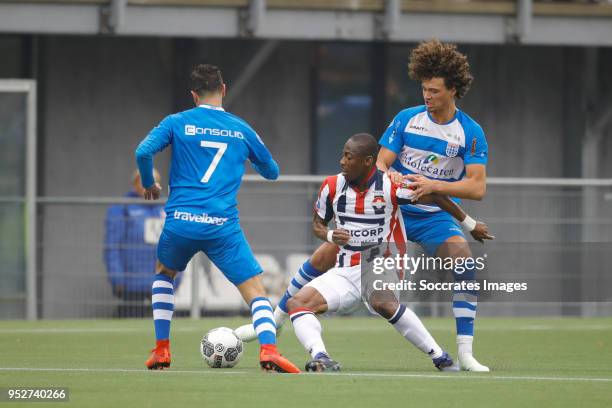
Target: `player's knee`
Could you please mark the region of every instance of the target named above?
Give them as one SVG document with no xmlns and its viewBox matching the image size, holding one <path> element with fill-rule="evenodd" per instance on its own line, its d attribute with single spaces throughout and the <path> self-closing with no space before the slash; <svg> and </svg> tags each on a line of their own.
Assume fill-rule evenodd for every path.
<svg viewBox="0 0 612 408">
<path fill-rule="evenodd" d="M 448 257 L 454 259 L 454 267 L 453 274 L 455 281 L 470 281 L 476 279 L 476 265 L 472 253 L 466 240 L 462 237 L 458 236 L 454 236 L 449 238 L 442 246 L 439 252 L 441 252 L 441 257 L 447 258 Z"/>
<path fill-rule="evenodd" d="M 380 315 L 384 318 L 386 319 L 390 319 L 394 315 L 397 310 L 398 304 L 396 303 L 380 302 L 382 303 L 371 304 L 372 308 Z"/>
<path fill-rule="evenodd" d="M 306 300 L 299 296 L 299 292 L 296 296 L 292 297 L 291 298 L 287 300 L 287 308 L 289 311 L 294 310 L 300 308 L 306 308 Z"/>
<path fill-rule="evenodd" d="M 304 291 L 300 291 L 294 296 L 290 298 L 287 302 L 287 308 L 290 312 L 296 309 L 307 309 L 311 310 L 316 313 L 323 313 L 326 309 L 326 305 L 324 301 L 320 301 L 319 296 L 310 296 L 306 293 Z"/>
<path fill-rule="evenodd" d="M 370 305 L 378 314 L 387 319 L 389 319 L 394 315 L 398 308 L 399 304 L 393 293 L 389 292 L 376 292 L 370 296 L 369 303 Z"/>
<path fill-rule="evenodd" d="M 156 273 L 158 274 L 162 274 L 172 279 L 174 279 L 178 272 L 167 267 L 160 262 L 158 260 L 156 267 Z"/>
<path fill-rule="evenodd" d="M 468 243 L 464 237 L 459 235 L 450 237 L 443 243 L 439 247 L 437 251 L 436 256 L 443 258 L 467 258 L 472 256 L 472 254 Z"/>
</svg>

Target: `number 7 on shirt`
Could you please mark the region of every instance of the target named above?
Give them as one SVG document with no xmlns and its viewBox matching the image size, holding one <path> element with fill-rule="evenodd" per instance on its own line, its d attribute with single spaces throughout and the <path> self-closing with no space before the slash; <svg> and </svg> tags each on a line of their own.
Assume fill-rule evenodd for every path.
<svg viewBox="0 0 612 408">
<path fill-rule="evenodd" d="M 202 183 L 207 183 L 218 165 L 221 159 L 227 148 L 227 143 L 214 142 L 210 141 L 201 141 L 201 146 L 205 148 L 208 147 L 218 149 L 213 159 L 201 180 Z"/>
</svg>

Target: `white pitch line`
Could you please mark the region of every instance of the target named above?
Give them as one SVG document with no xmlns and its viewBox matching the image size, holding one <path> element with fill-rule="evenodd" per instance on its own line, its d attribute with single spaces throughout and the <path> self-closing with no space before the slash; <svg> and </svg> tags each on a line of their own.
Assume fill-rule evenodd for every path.
<svg viewBox="0 0 612 408">
<path fill-rule="evenodd" d="M 532 325 L 528 325 L 524 326 L 519 326 L 515 327 L 511 326 L 480 326 L 475 330 L 480 331 L 570 331 L 591 330 L 595 331 L 608 330 L 612 330 L 612 325 L 595 325 L 583 326 L 579 325 L 573 326 Z M 386 326 L 374 327 L 352 326 L 341 327 L 343 326 L 329 327 L 325 327 L 325 331 L 343 332 L 344 331 L 350 332 L 369 331 L 377 331 Z M 426 327 L 431 331 L 447 331 L 452 329 L 452 326 L 448 325 L 427 325 L 427 322 L 424 322 Z M 324 320 L 322 325 L 325 325 Z"/>
<path fill-rule="evenodd" d="M 85 333 L 83 334 L 92 333 L 148 333 L 152 331 L 152 328 L 131 328 L 125 327 L 127 328 L 44 328 L 22 329 L 17 328 L 11 329 L 0 329 L 0 334 L 10 334 L 12 333 L 17 334 L 21 333 L 30 334 L 53 334 L 55 333 L 59 334 L 66 333 Z M 205 330 L 201 328 L 173 328 L 171 332 L 200 332 L 205 333 Z"/>
<path fill-rule="evenodd" d="M 79 333 L 146 333 L 150 332 L 150 328 L 127 328 L 26 328 L 22 329 L 18 328 L 0 329 L 0 334 L 17 334 L 21 333 L 30 334 Z M 505 330 L 520 331 L 568 331 L 591 330 L 595 331 L 606 330 L 612 330 L 612 325 L 564 326 L 538 325 L 525 325 L 527 326 L 509 327 L 497 326 L 483 327 L 479 327 L 477 331 L 501 331 Z M 325 327 L 326 331 L 340 332 L 367 331 L 380 331 L 381 327 L 345 326 L 343 327 Z M 172 329 L 172 332 L 205 332 L 203 328 L 189 327 L 177 327 Z M 449 330 L 449 328 L 436 325 L 431 325 L 428 330 Z"/>
<path fill-rule="evenodd" d="M 0 334 L 4 333 L 8 334 L 13 333 L 51 334 L 56 333 L 103 333 L 107 332 L 126 333 L 145 332 L 145 329 L 125 328 L 36 328 L 32 329 L 0 329 Z M 173 332 L 180 331 L 192 331 L 194 330 L 189 330 L 173 328 Z"/>
<path fill-rule="evenodd" d="M 599 378 L 577 377 L 547 377 L 525 376 L 506 376 L 484 375 L 476 375 L 472 374 L 456 375 L 414 374 L 402 374 L 380 373 L 331 373 L 327 375 L 333 375 L 363 377 L 401 377 L 416 378 L 439 379 L 470 379 L 493 380 L 509 380 L 540 381 L 572 381 L 595 382 L 612 382 L 612 378 Z"/>
<path fill-rule="evenodd" d="M 301 375 L 310 376 L 325 375 L 333 377 L 359 377 L 406 378 L 447 379 L 476 380 L 503 380 L 526 381 L 549 381 L 612 382 L 612 378 L 565 377 L 510 376 L 484 375 L 464 374 L 466 375 L 444 374 L 422 374 L 400 373 L 388 373 L 348 372 L 350 373 L 308 374 L 304 373 Z M 142 369 L 89 368 L 43 368 L 21 367 L 0 367 L 0 371 L 33 372 L 79 372 L 102 373 L 153 373 L 188 374 L 211 375 L 240 375 L 252 373 L 249 371 L 230 371 L 208 370 L 174 370 L 172 369 L 154 372 Z"/>
<path fill-rule="evenodd" d="M 0 371 L 34 372 L 79 372 L 102 373 L 163 373 L 194 374 L 230 374 L 234 375 L 239 374 L 247 374 L 247 371 L 209 371 L 187 370 L 156 370 L 134 369 L 102 368 L 43 368 L 21 367 L 0 367 Z"/>
</svg>

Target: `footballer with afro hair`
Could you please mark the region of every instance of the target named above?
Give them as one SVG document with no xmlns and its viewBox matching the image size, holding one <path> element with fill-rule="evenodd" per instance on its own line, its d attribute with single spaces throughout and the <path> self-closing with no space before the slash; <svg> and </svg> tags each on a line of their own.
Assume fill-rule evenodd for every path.
<svg viewBox="0 0 612 408">
<path fill-rule="evenodd" d="M 420 43 L 411 53 L 408 68 L 409 77 L 414 80 L 419 81 L 428 80 L 434 78 L 443 78 L 446 88 L 455 90 L 455 97 L 460 100 L 468 91 L 474 78 L 470 73 L 470 67 L 466 56 L 457 51 L 456 45 L 442 43 L 438 39 Z"/>
<path fill-rule="evenodd" d="M 481 200 L 486 192 L 486 166 L 488 159 L 488 147 L 484 133 L 480 125 L 456 106 L 456 102 L 465 96 L 473 81 L 467 57 L 458 51 L 456 45 L 433 39 L 419 44 L 411 51 L 408 66 L 409 77 L 421 83 L 424 105 L 406 108 L 397 114 L 379 141 L 381 146 L 377 159 L 377 165 L 380 170 L 387 172 L 392 180 L 409 182 L 416 198 L 433 193 L 465 199 Z M 419 243 L 429 256 L 460 258 L 468 258 L 472 256 L 465 234 L 448 214 L 433 206 L 406 205 L 401 207 L 406 237 L 411 241 Z M 451 305 L 456 321 L 459 369 L 467 371 L 485 372 L 490 370 L 475 359 L 472 348 L 477 304 L 477 294 L 454 293 Z M 475 279 L 476 271 L 472 268 L 464 274 L 454 273 L 457 282 Z M 465 230 L 472 232 L 476 225 L 469 220 L 469 225 L 461 223 Z"/>
</svg>

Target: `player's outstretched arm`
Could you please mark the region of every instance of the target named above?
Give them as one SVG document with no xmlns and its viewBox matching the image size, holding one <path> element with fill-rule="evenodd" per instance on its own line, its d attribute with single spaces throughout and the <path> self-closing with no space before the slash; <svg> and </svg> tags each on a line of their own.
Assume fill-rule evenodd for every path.
<svg viewBox="0 0 612 408">
<path fill-rule="evenodd" d="M 418 200 L 419 203 L 432 202 L 439 206 L 443 210 L 449 213 L 460 222 L 463 227 L 468 230 L 474 239 L 482 243 L 486 240 L 492 240 L 496 237 L 490 235 L 487 224 L 473 219 L 455 202 L 451 200 L 448 196 L 444 196 L 436 194 L 432 194 L 430 195 Z"/>
<path fill-rule="evenodd" d="M 333 230 L 328 228 L 328 222 L 327 222 L 317 214 L 315 213 L 313 217 L 313 231 L 315 235 L 320 239 L 332 243 L 339 245 L 343 245 L 347 244 L 350 238 L 348 231 L 340 229 Z"/>
<path fill-rule="evenodd" d="M 436 204 L 443 210 L 447 212 L 457 219 L 464 228 L 471 233 L 475 240 L 484 243 L 484 239 L 495 239 L 489 234 L 488 227 L 485 223 L 479 222 L 470 217 L 461 207 L 447 196 L 436 194 L 430 194 L 416 198 L 413 189 L 413 184 L 408 185 L 404 184 L 396 187 L 395 194 L 398 205 L 411 204 Z"/>
</svg>

